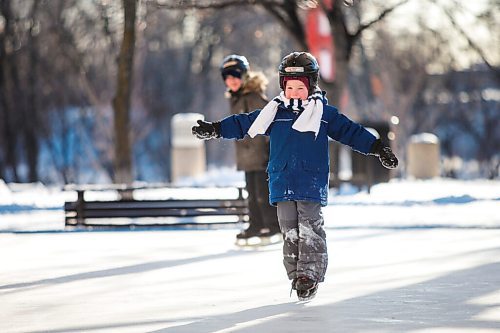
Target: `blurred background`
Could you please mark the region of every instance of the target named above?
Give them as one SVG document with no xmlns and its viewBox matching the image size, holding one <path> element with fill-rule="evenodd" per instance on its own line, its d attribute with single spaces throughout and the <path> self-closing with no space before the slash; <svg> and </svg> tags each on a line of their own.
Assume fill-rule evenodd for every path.
<svg viewBox="0 0 500 333">
<path fill-rule="evenodd" d="M 270 99 L 279 93 L 277 68 L 283 56 L 293 51 L 310 51 L 319 59 L 321 70 L 321 84 L 330 102 L 352 119 L 375 128 L 392 146 L 401 161 L 401 167 L 391 176 L 406 177 L 411 172 L 408 168 L 412 142 L 430 144 L 437 148 L 437 176 L 465 179 L 476 178 L 498 179 L 500 160 L 500 0 L 355 0 L 351 6 L 348 1 L 236 0 L 122 0 L 0 0 L 0 178 L 7 183 L 41 182 L 46 184 L 93 183 L 172 182 L 172 118 L 179 113 L 199 113 L 209 120 L 219 120 L 230 113 L 218 67 L 224 56 L 234 53 L 246 55 L 253 70 L 262 71 L 270 79 L 267 94 Z M 233 141 L 215 140 L 206 144 L 206 164 L 210 168 L 234 167 Z M 415 154 L 420 161 L 427 163 L 428 150 Z M 355 159 L 350 167 L 355 172 Z"/>
</svg>

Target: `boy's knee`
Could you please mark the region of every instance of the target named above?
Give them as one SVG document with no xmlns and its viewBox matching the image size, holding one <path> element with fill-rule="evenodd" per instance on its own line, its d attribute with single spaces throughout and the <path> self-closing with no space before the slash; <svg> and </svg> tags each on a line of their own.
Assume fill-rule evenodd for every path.
<svg viewBox="0 0 500 333">
<path fill-rule="evenodd" d="M 306 244 L 312 248 L 317 248 L 325 246 L 326 238 L 326 233 L 322 227 L 322 223 L 315 220 L 313 221 L 308 221 L 306 220 L 299 224 L 299 236 L 302 241 Z"/>
<path fill-rule="evenodd" d="M 285 242 L 289 242 L 293 244 L 298 244 L 299 236 L 298 229 L 296 228 L 289 228 L 291 229 L 283 230 L 282 231 L 284 238 L 284 240 Z"/>
<path fill-rule="evenodd" d="M 318 219 L 306 219 L 302 220 L 299 224 L 301 230 L 304 229 L 312 230 L 313 232 L 318 234 L 323 232 L 323 228 L 324 222 L 322 218 Z"/>
</svg>

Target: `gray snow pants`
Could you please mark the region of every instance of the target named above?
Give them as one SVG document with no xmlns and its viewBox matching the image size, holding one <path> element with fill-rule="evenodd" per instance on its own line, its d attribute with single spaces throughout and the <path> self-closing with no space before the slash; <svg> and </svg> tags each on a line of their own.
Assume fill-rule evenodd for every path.
<svg viewBox="0 0 500 333">
<path fill-rule="evenodd" d="M 293 279 L 297 277 L 306 276 L 318 282 L 323 282 L 328 262 L 326 235 L 323 228 L 324 222 L 321 210 L 321 205 L 315 202 L 299 201 L 285 201 L 277 203 L 277 211 L 279 223 L 284 240 L 283 249 L 284 264 L 289 280 Z"/>
</svg>

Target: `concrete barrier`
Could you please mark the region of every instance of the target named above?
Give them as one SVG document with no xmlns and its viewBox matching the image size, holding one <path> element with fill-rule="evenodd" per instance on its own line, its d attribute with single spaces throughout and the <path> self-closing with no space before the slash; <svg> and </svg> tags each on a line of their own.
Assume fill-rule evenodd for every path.
<svg viewBox="0 0 500 333">
<path fill-rule="evenodd" d="M 422 133 L 411 136 L 408 144 L 407 165 L 407 172 L 408 176 L 418 179 L 427 179 L 437 177 L 439 177 L 441 172 L 440 155 L 440 145 L 438 137 L 436 135 L 429 133 Z"/>
<path fill-rule="evenodd" d="M 174 182 L 184 177 L 188 177 L 199 176 L 206 172 L 206 153 L 204 141 L 198 139 L 192 135 L 191 128 L 195 125 L 197 120 L 205 118 L 202 114 L 194 113 L 180 113 L 172 116 L 171 127 L 172 134 L 171 165 L 171 181 Z"/>
</svg>

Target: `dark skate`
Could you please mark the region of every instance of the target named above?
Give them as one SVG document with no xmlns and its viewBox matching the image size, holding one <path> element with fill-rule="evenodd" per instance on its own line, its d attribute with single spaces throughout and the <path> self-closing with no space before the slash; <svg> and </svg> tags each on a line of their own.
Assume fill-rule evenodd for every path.
<svg viewBox="0 0 500 333">
<path fill-rule="evenodd" d="M 308 301 L 314 298 L 317 292 L 318 287 L 318 283 L 315 281 L 307 277 L 300 277 L 295 280 L 294 278 L 294 280 L 295 284 L 292 284 L 292 288 L 297 290 L 297 295 L 299 300 L 302 301 Z"/>
<path fill-rule="evenodd" d="M 269 228 L 264 228 L 259 230 L 254 230 L 248 229 L 244 231 L 237 235 L 236 245 L 245 247 L 246 246 L 264 246 L 278 243 L 282 241 L 281 233 L 275 231 L 271 231 Z"/>
</svg>

